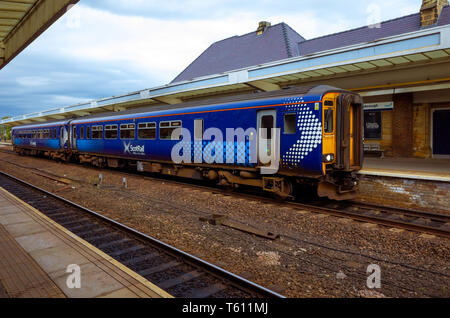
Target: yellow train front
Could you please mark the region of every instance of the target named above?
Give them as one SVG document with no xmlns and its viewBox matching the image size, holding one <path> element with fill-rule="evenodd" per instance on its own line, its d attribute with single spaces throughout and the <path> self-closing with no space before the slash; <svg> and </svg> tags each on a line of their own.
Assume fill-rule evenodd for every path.
<svg viewBox="0 0 450 318">
<path fill-rule="evenodd" d="M 319 184 L 318 191 L 319 196 L 341 200 L 354 198 L 357 194 L 358 186 L 357 172 L 362 169 L 363 159 L 363 104 L 360 96 L 349 92 L 334 92 L 325 94 L 322 101 L 323 125 L 323 145 L 322 149 L 323 155 L 323 168 L 324 176 Z"/>
<path fill-rule="evenodd" d="M 357 172 L 362 169 L 363 157 L 363 104 L 362 99 L 358 94 L 328 86 L 318 86 L 310 89 L 303 97 L 290 99 L 280 114 L 284 119 L 281 141 L 280 158 L 281 167 L 278 174 L 286 176 L 287 184 L 297 185 L 299 189 L 317 188 L 317 194 L 321 197 L 326 197 L 336 200 L 346 200 L 354 198 L 358 195 L 359 182 Z"/>
</svg>

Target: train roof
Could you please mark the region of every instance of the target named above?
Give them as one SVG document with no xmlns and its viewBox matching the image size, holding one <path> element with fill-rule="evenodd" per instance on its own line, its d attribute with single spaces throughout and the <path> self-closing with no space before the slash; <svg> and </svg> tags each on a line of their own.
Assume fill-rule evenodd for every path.
<svg viewBox="0 0 450 318">
<path fill-rule="evenodd" d="M 310 86 L 298 87 L 269 92 L 265 92 L 218 97 L 201 100 L 186 102 L 174 105 L 149 106 L 132 109 L 120 112 L 109 112 L 72 119 L 61 120 L 49 122 L 32 124 L 14 127 L 13 129 L 34 129 L 65 125 L 72 121 L 75 124 L 115 119 L 117 120 L 129 118 L 129 115 L 170 112 L 183 109 L 190 110 L 203 109 L 207 107 L 212 107 L 220 109 L 220 107 L 228 107 L 231 105 L 241 103 L 247 101 L 261 101 L 279 98 L 300 97 L 306 98 L 310 97 L 314 97 L 321 100 L 324 95 L 329 92 L 344 92 L 356 94 L 336 87 L 324 85 L 319 86 Z"/>
<path fill-rule="evenodd" d="M 71 119 L 67 119 L 62 121 L 63 120 L 54 121 L 42 123 L 31 124 L 13 127 L 12 130 L 23 129 L 33 129 L 44 128 L 48 128 L 56 126 L 59 126 L 67 124 L 70 120 Z"/>
<path fill-rule="evenodd" d="M 173 105 L 149 106 L 123 111 L 119 113 L 113 112 L 98 114 L 78 118 L 72 121 L 75 124 L 90 122 L 99 122 L 97 121 L 116 119 L 127 119 L 131 115 L 153 113 L 162 113 L 189 109 L 193 111 L 203 109 L 207 107 L 216 108 L 225 107 L 247 101 L 260 101 L 269 100 L 277 98 L 301 97 L 305 98 L 310 97 L 315 97 L 321 99 L 327 92 L 349 92 L 335 87 L 324 85 L 319 86 L 312 86 L 298 87 L 269 92 L 246 94 L 207 99 L 199 101 L 191 101 Z"/>
</svg>

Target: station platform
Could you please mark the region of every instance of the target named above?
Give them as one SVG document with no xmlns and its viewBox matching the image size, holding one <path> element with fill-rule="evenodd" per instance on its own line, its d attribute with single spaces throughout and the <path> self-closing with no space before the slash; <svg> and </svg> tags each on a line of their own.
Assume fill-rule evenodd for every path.
<svg viewBox="0 0 450 318">
<path fill-rule="evenodd" d="M 43 214 L 0 187 L 0 298 L 152 298 L 172 298 L 169 294 L 88 243 L 54 222 Z M 80 289 L 73 285 L 73 265 L 79 266 L 80 272 Z"/>
<path fill-rule="evenodd" d="M 404 158 L 374 158 L 366 157 L 362 168 L 364 169 L 359 172 L 362 175 L 381 176 L 397 178 L 425 180 L 435 181 L 450 182 L 450 159 L 426 159 Z"/>
<path fill-rule="evenodd" d="M 381 205 L 398 207 L 419 210 L 425 210 L 435 212 L 450 213 L 450 159 L 426 159 L 404 158 L 373 158 L 367 157 L 364 162 L 363 169 L 359 172 L 360 176 L 360 195 L 357 201 L 380 204 Z"/>
</svg>

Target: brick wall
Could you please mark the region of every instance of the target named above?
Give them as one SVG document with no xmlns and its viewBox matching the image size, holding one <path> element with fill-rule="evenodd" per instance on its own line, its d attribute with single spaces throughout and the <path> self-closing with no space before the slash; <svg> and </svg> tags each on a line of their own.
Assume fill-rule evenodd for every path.
<svg viewBox="0 0 450 318">
<path fill-rule="evenodd" d="M 412 157 L 413 153 L 413 95 L 410 93 L 406 94 L 398 94 L 394 95 L 394 109 L 392 113 L 392 148 L 394 157 Z"/>
<path fill-rule="evenodd" d="M 446 213 L 450 213 L 450 182 L 405 179 L 388 177 L 372 176 L 361 176 L 360 190 L 361 196 L 356 201 L 366 202 L 390 206 L 413 209 L 433 211 Z"/>
<path fill-rule="evenodd" d="M 421 9 L 421 25 L 423 26 L 427 26 L 432 25 L 436 23 L 441 12 L 443 7 L 448 4 L 448 0 L 423 0 L 422 6 Z"/>
<path fill-rule="evenodd" d="M 417 104 L 413 106 L 413 153 L 414 157 L 423 158 L 431 158 L 430 132 L 431 134 L 430 119 L 430 108 L 429 104 Z"/>
</svg>

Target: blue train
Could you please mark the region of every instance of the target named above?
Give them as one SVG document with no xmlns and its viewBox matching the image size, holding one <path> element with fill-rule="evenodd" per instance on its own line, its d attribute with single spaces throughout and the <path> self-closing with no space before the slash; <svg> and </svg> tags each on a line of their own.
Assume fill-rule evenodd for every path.
<svg viewBox="0 0 450 318">
<path fill-rule="evenodd" d="M 14 150 L 21 155 L 43 155 L 57 160 L 87 163 L 100 167 L 131 167 L 141 171 L 212 181 L 224 186 L 234 187 L 245 186 L 256 187 L 285 198 L 293 196 L 295 189 L 302 186 L 315 187 L 319 196 L 338 200 L 349 199 L 357 195 L 358 185 L 357 172 L 362 168 L 363 154 L 363 122 L 362 99 L 358 94 L 328 86 L 294 88 L 278 91 L 218 98 L 199 102 L 188 102 L 176 105 L 150 107 L 129 111 L 16 127 L 12 130 Z"/>
</svg>

